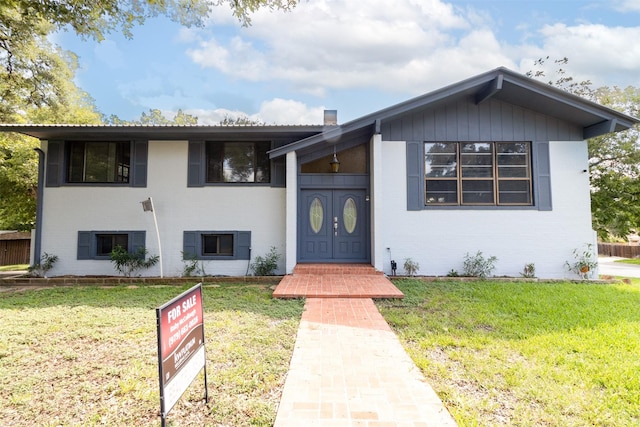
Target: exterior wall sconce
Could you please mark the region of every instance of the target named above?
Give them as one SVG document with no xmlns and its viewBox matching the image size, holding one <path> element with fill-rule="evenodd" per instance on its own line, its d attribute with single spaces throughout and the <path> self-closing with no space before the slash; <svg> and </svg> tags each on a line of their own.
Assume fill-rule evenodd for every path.
<svg viewBox="0 0 640 427">
<path fill-rule="evenodd" d="M 331 171 L 334 173 L 338 173 L 339 171 L 340 163 L 338 159 L 336 154 L 335 147 L 334 148 L 333 158 L 329 163 L 331 167 Z"/>
</svg>

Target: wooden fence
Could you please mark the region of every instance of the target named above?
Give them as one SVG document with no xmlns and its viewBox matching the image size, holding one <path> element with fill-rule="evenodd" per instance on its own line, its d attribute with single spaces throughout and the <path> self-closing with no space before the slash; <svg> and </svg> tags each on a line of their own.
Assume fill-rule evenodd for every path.
<svg viewBox="0 0 640 427">
<path fill-rule="evenodd" d="M 598 243 L 598 254 L 606 256 L 612 256 L 628 258 L 636 258 L 640 257 L 640 246 L 638 245 L 621 244 L 607 243 Z"/>
<path fill-rule="evenodd" d="M 20 264 L 30 264 L 30 233 L 2 233 L 0 236 L 0 266 Z"/>
</svg>

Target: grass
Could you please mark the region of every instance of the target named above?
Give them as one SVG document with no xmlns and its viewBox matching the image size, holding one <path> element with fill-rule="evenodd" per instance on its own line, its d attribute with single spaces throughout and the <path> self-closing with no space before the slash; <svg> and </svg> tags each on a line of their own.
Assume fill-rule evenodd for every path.
<svg viewBox="0 0 640 427">
<path fill-rule="evenodd" d="M 0 425 L 25 426 L 74 425 L 159 426 L 159 405 L 155 308 L 193 285 L 180 287 L 160 286 L 124 287 L 70 287 L 0 293 Z M 202 374 L 190 387 L 168 416 L 169 425 L 226 426 L 272 426 L 292 351 L 303 306 L 302 301 L 284 301 L 271 299 L 271 290 L 263 286 L 230 284 L 203 288 L 209 403 L 203 403 L 204 389 Z"/>
<path fill-rule="evenodd" d="M 27 271 L 29 264 L 19 264 L 15 265 L 12 265 L 0 266 L 0 271 Z"/>
<path fill-rule="evenodd" d="M 640 265 L 640 258 L 635 258 L 631 259 L 625 259 L 617 260 L 614 262 L 623 263 L 636 265 Z"/>
<path fill-rule="evenodd" d="M 461 426 L 640 426 L 640 279 L 634 279 L 630 284 L 547 283 L 459 282 L 424 282 L 417 280 L 406 280 L 395 283 L 406 295 L 404 300 L 378 302 L 380 311 L 398 334 L 406 349 Z"/>
</svg>

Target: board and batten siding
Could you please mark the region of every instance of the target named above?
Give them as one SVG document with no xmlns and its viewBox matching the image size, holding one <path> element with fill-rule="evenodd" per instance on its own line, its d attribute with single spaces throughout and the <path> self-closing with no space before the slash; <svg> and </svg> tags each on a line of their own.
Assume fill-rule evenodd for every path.
<svg viewBox="0 0 640 427">
<path fill-rule="evenodd" d="M 583 131 L 582 127 L 542 114 L 498 100 L 492 100 L 476 105 L 472 98 L 468 99 L 445 103 L 443 105 L 382 122 L 381 127 L 382 139 L 386 141 L 431 141 L 436 142 L 457 141 L 583 141 Z"/>
</svg>

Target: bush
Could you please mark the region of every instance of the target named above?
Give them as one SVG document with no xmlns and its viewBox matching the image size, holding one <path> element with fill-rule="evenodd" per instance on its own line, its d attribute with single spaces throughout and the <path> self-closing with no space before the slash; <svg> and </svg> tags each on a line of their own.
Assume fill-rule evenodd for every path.
<svg viewBox="0 0 640 427">
<path fill-rule="evenodd" d="M 478 251 L 475 255 L 471 256 L 468 252 L 465 256 L 463 265 L 464 271 L 463 275 L 482 278 L 485 278 L 489 276 L 495 268 L 495 264 L 498 259 L 494 256 L 485 259 L 482 252 Z"/>
<path fill-rule="evenodd" d="M 535 278 L 535 264 L 533 263 L 528 263 L 524 266 L 523 271 L 519 274 L 524 278 Z"/>
<path fill-rule="evenodd" d="M 581 253 L 577 247 L 573 252 L 575 262 L 571 263 L 568 261 L 565 262 L 565 267 L 570 271 L 578 275 L 582 279 L 588 279 L 594 272 L 598 265 L 597 257 L 594 256 L 593 245 L 591 244 L 586 244 L 584 249 Z"/>
<path fill-rule="evenodd" d="M 410 258 L 406 258 L 403 266 L 405 271 L 408 276 L 415 276 L 420 268 L 419 263 L 418 263 L 414 261 Z"/>
<path fill-rule="evenodd" d="M 264 257 L 260 256 L 256 257 L 251 265 L 251 268 L 256 276 L 267 276 L 274 275 L 274 273 L 277 268 L 278 261 L 281 257 L 276 248 L 272 246 L 269 251 Z"/>
<path fill-rule="evenodd" d="M 147 251 L 144 247 L 139 248 L 135 253 L 130 253 L 125 249 L 120 246 L 116 246 L 110 254 L 111 261 L 114 263 L 116 270 L 126 277 L 130 277 L 139 270 L 149 268 L 155 265 L 159 261 L 159 257 L 156 255 L 146 260 Z"/>
<path fill-rule="evenodd" d="M 203 263 L 198 260 L 197 256 L 181 251 L 184 263 L 185 263 L 183 274 L 186 277 L 192 277 L 196 276 L 203 277 L 206 275 Z"/>
<path fill-rule="evenodd" d="M 52 269 L 54 265 L 59 259 L 57 255 L 49 254 L 45 252 L 40 258 L 40 262 L 29 267 L 28 270 L 31 275 L 37 277 L 46 277 L 47 272 Z"/>
</svg>

